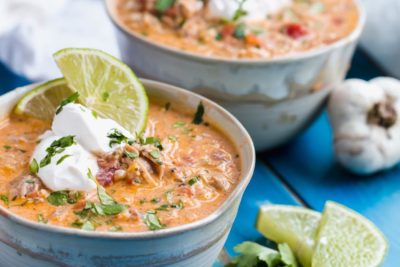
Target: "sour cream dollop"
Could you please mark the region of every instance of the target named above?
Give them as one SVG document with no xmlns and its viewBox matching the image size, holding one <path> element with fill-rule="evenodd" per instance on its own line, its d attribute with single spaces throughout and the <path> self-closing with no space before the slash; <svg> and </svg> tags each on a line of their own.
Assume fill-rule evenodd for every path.
<svg viewBox="0 0 400 267">
<path fill-rule="evenodd" d="M 132 134 L 116 122 L 110 119 L 99 118 L 97 115 L 87 108 L 79 104 L 72 103 L 63 107 L 61 112 L 54 117 L 51 131 L 47 131 L 41 138 L 40 142 L 36 147 L 32 157 L 31 162 L 35 159 L 39 164 L 48 154 L 47 150 L 55 140 L 68 136 L 74 136 L 75 143 L 67 147 L 63 151 L 52 156 L 49 164 L 39 168 L 37 175 L 49 189 L 54 191 L 63 190 L 73 190 L 89 192 L 96 188 L 96 183 L 88 177 L 89 169 L 94 176 L 99 170 L 95 153 L 108 153 L 113 151 L 118 148 L 120 144 L 110 144 L 111 139 L 108 135 L 116 131 L 129 139 L 133 138 Z"/>
<path fill-rule="evenodd" d="M 98 173 L 98 167 L 96 158 L 90 153 L 85 150 L 82 146 L 76 143 L 68 147 L 66 147 L 64 151 L 53 156 L 50 163 L 44 167 L 40 167 L 37 174 L 44 184 L 53 191 L 64 190 L 90 191 L 96 188 L 96 183 L 88 177 L 89 168 L 92 173 Z M 46 149 L 55 141 L 63 137 L 56 135 L 51 131 L 48 131 L 41 136 L 41 141 L 36 147 L 33 154 L 32 159 L 35 159 L 38 163 L 46 157 L 47 153 Z"/>
<path fill-rule="evenodd" d="M 245 0 L 243 6 L 243 10 L 247 13 L 240 19 L 244 21 L 261 20 L 265 19 L 268 15 L 273 14 L 277 12 L 283 8 L 291 4 L 292 0 Z M 208 15 L 213 18 L 218 18 L 223 19 L 230 20 L 234 17 L 236 12 L 240 6 L 241 0 L 209 0 L 207 7 Z"/>
<path fill-rule="evenodd" d="M 110 138 L 107 136 L 115 129 L 128 138 L 134 138 L 131 134 L 114 120 L 100 118 L 87 108 L 79 104 L 72 103 L 65 106 L 61 112 L 54 117 L 52 128 L 54 133 L 61 136 L 72 135 L 76 136 L 77 142 L 90 152 L 95 153 L 97 152 L 106 153 L 113 151 L 116 147 L 115 145 L 110 146 Z"/>
</svg>

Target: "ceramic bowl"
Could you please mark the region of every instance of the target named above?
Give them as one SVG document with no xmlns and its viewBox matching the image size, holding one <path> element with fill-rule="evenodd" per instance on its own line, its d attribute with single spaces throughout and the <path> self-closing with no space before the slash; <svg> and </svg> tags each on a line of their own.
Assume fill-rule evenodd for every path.
<svg viewBox="0 0 400 267">
<path fill-rule="evenodd" d="M 222 249 L 235 217 L 244 191 L 251 178 L 254 169 L 255 159 L 254 147 L 251 138 L 242 125 L 230 114 L 212 101 L 188 91 L 164 84 L 147 80 L 143 80 L 150 99 L 159 98 L 181 106 L 187 110 L 195 111 L 200 100 L 203 102 L 208 120 L 219 127 L 232 141 L 237 148 L 241 159 L 242 171 L 240 182 L 224 203 L 213 213 L 201 220 L 184 225 L 151 232 L 129 233 L 87 232 L 76 229 L 59 227 L 42 224 L 27 220 L 11 213 L 5 208 L 0 206 L 0 266 L 26 267 L 71 266 L 75 267 L 84 266 L 148 266 L 211 266 Z M 20 88 L 0 97 L 0 118 L 8 115 L 19 98 L 33 87 L 28 86 Z"/>
<path fill-rule="evenodd" d="M 195 91 L 212 99 L 226 108 L 241 121 L 251 135 L 257 150 L 261 150 L 271 148 L 286 142 L 306 127 L 309 123 L 319 112 L 332 88 L 344 79 L 347 71 L 358 39 L 362 31 L 365 20 L 365 13 L 358 0 L 356 1 L 360 16 L 357 26 L 350 35 L 333 44 L 294 55 L 264 60 L 242 60 L 205 57 L 172 48 L 150 41 L 143 36 L 131 31 L 115 17 L 115 0 L 107 0 L 106 4 L 109 15 L 115 26 L 118 43 L 123 61 L 129 64 L 140 76 L 162 81 Z"/>
</svg>

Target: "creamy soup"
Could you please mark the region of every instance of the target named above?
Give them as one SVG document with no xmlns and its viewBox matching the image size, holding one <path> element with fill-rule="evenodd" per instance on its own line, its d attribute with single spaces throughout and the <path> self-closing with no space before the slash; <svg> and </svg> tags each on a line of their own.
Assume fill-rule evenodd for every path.
<svg viewBox="0 0 400 267">
<path fill-rule="evenodd" d="M 95 174 L 98 185 L 97 191 L 87 193 L 75 191 L 52 191 L 46 188 L 32 170 L 32 166 L 29 162 L 41 134 L 50 128 L 50 123 L 30 118 L 11 116 L 0 121 L 0 204 L 12 212 L 26 218 L 40 223 L 68 227 L 74 227 L 86 230 L 136 232 L 161 229 L 189 223 L 204 218 L 217 209 L 236 186 L 241 172 L 239 157 L 235 148 L 227 137 L 207 122 L 201 122 L 200 116 L 184 115 L 168 103 L 164 106 L 150 104 L 149 119 L 145 133 L 135 140 L 131 140 L 112 153 L 96 155 L 99 171 Z M 111 199 L 111 205 L 101 205 L 105 203 Z"/>
<path fill-rule="evenodd" d="M 331 44 L 349 35 L 356 27 L 359 14 L 356 6 L 352 0 L 303 0 L 283 1 L 286 5 L 262 19 L 244 20 L 240 17 L 247 13 L 239 8 L 231 19 L 210 17 L 208 5 L 211 0 L 206 1 L 194 0 L 115 0 L 115 17 L 123 27 L 130 31 L 140 34 L 144 37 L 156 43 L 205 56 L 231 58 L 273 58 L 306 51 L 315 48 Z M 267 0 L 272 2 L 278 0 Z"/>
</svg>

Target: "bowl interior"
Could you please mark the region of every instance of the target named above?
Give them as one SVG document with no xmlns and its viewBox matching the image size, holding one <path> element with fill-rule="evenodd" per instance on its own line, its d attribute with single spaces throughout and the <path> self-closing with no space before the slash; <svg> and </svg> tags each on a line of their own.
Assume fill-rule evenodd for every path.
<svg viewBox="0 0 400 267">
<path fill-rule="evenodd" d="M 252 176 L 255 163 L 255 152 L 252 140 L 247 132 L 237 119 L 217 104 L 205 98 L 186 90 L 162 83 L 148 80 L 142 80 L 151 101 L 161 101 L 170 102 L 177 106 L 185 112 L 194 112 L 201 100 L 205 108 L 205 116 L 210 123 L 224 133 L 232 142 L 235 146 L 240 156 L 242 170 L 240 182 L 239 182 L 223 204 L 214 212 L 208 216 L 198 221 L 183 225 L 160 230 L 155 232 L 122 233 L 114 232 L 87 232 L 76 229 L 59 227 L 37 223 L 18 216 L 12 213 L 0 205 L 0 216 L 4 216 L 17 223 L 36 229 L 74 235 L 118 239 L 129 239 L 158 238 L 162 236 L 168 236 L 203 226 L 215 220 L 228 209 L 233 205 L 235 200 L 240 199 L 244 191 Z M 10 113 L 21 96 L 32 89 L 34 85 L 18 88 L 0 97 L 0 119 L 4 118 Z"/>
<path fill-rule="evenodd" d="M 302 60 L 320 55 L 343 46 L 350 42 L 357 40 L 360 36 L 364 27 L 366 19 L 366 12 L 360 0 L 352 0 L 358 9 L 359 17 L 357 25 L 351 34 L 331 44 L 314 48 L 300 53 L 291 54 L 268 59 L 259 58 L 251 59 L 233 59 L 221 57 L 214 57 L 204 56 L 194 53 L 185 51 L 158 43 L 152 41 L 138 33 L 131 30 L 117 17 L 116 6 L 117 1 L 113 0 L 106 0 L 105 3 L 107 12 L 111 20 L 115 27 L 126 34 L 131 36 L 136 41 L 138 41 L 157 49 L 174 55 L 174 56 L 186 58 L 194 61 L 205 62 L 225 63 L 239 65 L 251 65 L 283 63 L 286 63 L 291 61 Z"/>
</svg>

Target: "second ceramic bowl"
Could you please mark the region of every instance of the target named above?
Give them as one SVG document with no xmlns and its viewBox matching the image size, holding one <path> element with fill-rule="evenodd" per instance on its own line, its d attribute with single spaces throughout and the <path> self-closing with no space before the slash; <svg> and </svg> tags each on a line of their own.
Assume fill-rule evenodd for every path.
<svg viewBox="0 0 400 267">
<path fill-rule="evenodd" d="M 359 18 L 358 23 L 352 34 L 333 44 L 299 54 L 268 60 L 234 60 L 205 57 L 185 52 L 152 42 L 142 36 L 131 31 L 116 18 L 115 0 L 106 0 L 107 9 L 117 31 L 117 37 L 123 61 L 129 64 L 140 76 L 165 82 L 192 90 L 214 100 L 226 108 L 240 120 L 252 136 L 256 149 L 261 150 L 274 147 L 286 142 L 304 129 L 319 112 L 332 88 L 343 80 L 348 69 L 358 39 L 362 31 L 365 20 L 365 13 L 359 2 L 355 1 L 359 11 Z"/>
</svg>

